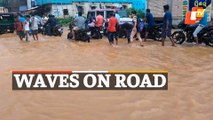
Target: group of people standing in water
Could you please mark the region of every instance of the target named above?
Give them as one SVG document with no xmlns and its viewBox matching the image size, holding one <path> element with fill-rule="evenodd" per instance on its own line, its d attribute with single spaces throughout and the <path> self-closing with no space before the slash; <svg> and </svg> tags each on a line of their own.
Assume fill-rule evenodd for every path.
<svg viewBox="0 0 213 120">
<path fill-rule="evenodd" d="M 136 11 L 132 11 L 131 14 L 133 25 L 129 26 L 126 26 L 128 43 L 132 43 L 136 39 L 140 42 L 140 46 L 143 47 L 144 46 L 143 41 L 140 34 L 144 26 L 140 24 L 140 20 L 137 16 L 137 12 Z M 118 44 L 118 32 L 119 26 L 118 28 L 120 21 L 120 17 L 118 13 L 116 11 L 115 13 L 111 13 L 110 16 L 107 28 L 108 40 L 110 45 L 113 46 Z M 172 14 L 169 10 L 169 5 L 164 5 L 166 6 L 163 6 L 165 14 L 163 18 L 163 22 L 162 41 L 162 46 L 164 46 L 164 44 L 166 37 L 170 37 L 169 38 L 173 44 L 171 45 L 175 47 L 175 43 L 171 36 L 172 24 Z M 99 13 L 96 17 L 91 19 L 88 25 L 91 29 L 91 35 L 92 37 L 94 32 L 93 32 L 95 28 L 99 30 L 99 33 L 102 26 L 103 28 L 103 23 L 105 22 L 104 17 L 100 14 Z M 144 41 L 146 41 L 148 36 L 148 33 L 153 31 L 155 25 L 154 18 L 151 12 L 150 13 L 150 9 L 147 9 L 146 12 L 146 17 L 145 21 L 146 21 L 148 25 L 145 36 Z M 78 17 L 75 18 L 73 22 L 75 23 L 75 27 L 73 27 L 72 31 L 73 37 L 74 35 L 73 39 L 75 39 L 75 31 L 79 30 L 80 29 L 84 29 L 85 25 L 82 24 L 84 24 L 86 20 L 82 15 L 83 14 L 79 13 Z M 101 38 L 103 37 L 100 34 Z"/>
<path fill-rule="evenodd" d="M 14 19 L 16 19 L 16 21 L 14 25 L 16 31 L 21 41 L 22 40 L 25 38 L 28 43 L 29 41 L 30 32 L 32 35 L 34 40 L 38 40 L 39 39 L 38 36 L 38 29 L 39 21 L 35 16 L 35 15 L 30 16 L 28 15 L 27 14 L 26 18 L 21 17 L 23 16 L 18 16 Z"/>
<path fill-rule="evenodd" d="M 33 14 L 32 17 L 28 16 L 27 16 L 25 21 L 21 22 L 21 20 L 17 20 L 16 24 L 15 22 L 15 27 L 18 35 L 21 41 L 26 35 L 26 41 L 29 41 L 29 32 L 31 29 L 33 37 L 34 40 L 38 40 L 38 26 L 39 22 L 36 17 L 35 18 Z M 127 33 L 128 43 L 132 43 L 136 38 L 139 42 L 141 47 L 143 47 L 144 43 L 141 37 L 141 26 L 139 18 L 137 16 L 137 12 L 132 10 L 131 15 L 131 16 L 133 24 L 131 28 L 127 29 Z M 120 16 L 119 16 L 116 11 L 115 13 L 111 13 L 110 16 L 108 24 L 107 29 L 109 43 L 112 47 L 113 46 L 118 44 L 118 28 L 120 20 Z M 166 37 L 168 37 L 174 47 L 176 46 L 174 41 L 172 37 L 171 38 L 172 26 L 172 14 L 169 10 L 169 5 L 165 5 L 163 6 L 165 14 L 163 18 L 162 33 L 161 39 L 163 47 L 165 42 Z M 154 18 L 149 8 L 146 11 L 146 18 L 144 19 L 147 24 L 147 27 L 145 35 L 144 41 L 146 41 L 149 33 L 153 30 L 155 25 Z M 79 30 L 80 29 L 85 29 L 85 26 L 86 20 L 79 11 L 79 15 L 73 20 L 74 24 L 74 26 L 71 31 L 72 31 L 73 39 L 75 39 L 75 31 Z M 100 37 L 102 38 L 100 31 L 102 28 L 105 21 L 104 17 L 100 14 L 98 14 L 95 19 L 93 19 L 89 22 L 88 26 L 91 28 L 95 28 L 99 30 Z M 200 27 L 194 32 L 196 33 L 193 34 L 198 45 L 198 43 L 196 37 L 197 34 L 199 33 Z M 93 29 L 91 34 L 93 35 Z"/>
<path fill-rule="evenodd" d="M 163 22 L 162 40 L 162 46 L 164 46 L 164 44 L 166 37 L 169 37 L 172 43 L 173 44 L 171 45 L 175 47 L 175 43 L 171 36 L 172 24 L 172 14 L 169 10 L 169 5 L 164 5 L 166 6 L 163 6 L 165 14 L 164 13 Z M 138 17 L 137 19 L 137 15 L 136 11 L 132 11 L 131 14 L 131 16 L 133 20 L 133 24 L 132 28 L 129 32 L 128 38 L 128 42 L 131 43 L 137 38 L 140 43 L 141 48 L 142 47 L 144 46 L 143 41 L 141 37 L 141 27 L 144 27 L 140 25 L 140 21 Z M 116 40 L 116 44 L 118 43 L 117 39 L 116 34 L 116 25 L 118 25 L 118 19 L 117 21 L 115 15 L 112 14 L 109 20 L 108 31 L 110 32 L 109 37 L 110 46 L 111 45 L 113 45 L 113 38 L 115 38 Z M 146 41 L 148 36 L 149 32 L 153 32 L 151 31 L 153 30 L 155 25 L 154 18 L 151 12 L 150 13 L 150 9 L 147 9 L 146 12 L 146 17 L 145 21 L 146 21 L 148 25 L 147 28 L 145 35 L 144 41 Z"/>
</svg>

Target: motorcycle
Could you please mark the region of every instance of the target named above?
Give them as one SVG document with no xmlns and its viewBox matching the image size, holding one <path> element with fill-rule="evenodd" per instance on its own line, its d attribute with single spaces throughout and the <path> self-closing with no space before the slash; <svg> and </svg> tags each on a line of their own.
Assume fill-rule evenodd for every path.
<svg viewBox="0 0 213 120">
<path fill-rule="evenodd" d="M 162 31 L 162 24 L 156 24 L 152 30 L 150 31 L 149 31 L 148 35 L 148 39 L 152 39 L 156 41 L 161 41 Z M 144 38 L 145 38 L 145 34 L 147 29 L 147 27 L 146 25 L 144 30 L 143 28 L 143 31 L 141 33 L 141 37 Z"/>
<path fill-rule="evenodd" d="M 101 36 L 99 28 L 95 28 L 97 27 L 93 28 L 89 28 L 89 36 L 90 34 L 91 38 L 96 39 L 102 39 L 102 34 Z"/>
<path fill-rule="evenodd" d="M 80 29 L 82 30 L 75 31 L 75 40 L 78 41 L 86 42 L 90 42 L 90 36 L 88 34 L 88 30 L 84 29 Z M 71 40 L 73 37 L 72 32 L 70 31 L 67 36 L 67 39 Z"/>
<path fill-rule="evenodd" d="M 193 37 L 193 33 L 197 27 L 197 25 L 188 25 L 184 24 L 184 21 L 182 21 L 178 24 L 178 28 L 182 30 L 176 31 L 172 34 L 172 37 L 177 44 L 183 44 L 184 40 L 185 41 L 190 43 L 195 42 L 195 38 Z M 198 39 L 199 43 L 204 43 L 209 46 L 213 47 L 213 26 L 208 26 L 201 30 L 202 31 L 198 33 Z"/>
<path fill-rule="evenodd" d="M 90 35 L 89 37 L 90 31 L 87 29 L 81 29 L 77 31 L 75 31 L 75 40 L 77 41 L 90 42 Z M 73 38 L 72 31 L 73 27 L 72 22 L 69 26 L 69 30 L 71 31 L 67 34 L 67 39 L 70 40 Z"/>
<path fill-rule="evenodd" d="M 90 42 L 90 40 L 89 31 L 86 29 L 81 29 L 77 31 L 75 31 L 75 40 L 77 41 Z M 67 39 L 71 40 L 73 38 L 72 31 L 73 27 L 70 23 L 69 29 L 70 31 L 67 35 Z"/>
<path fill-rule="evenodd" d="M 61 25 L 55 25 L 57 26 L 53 27 L 52 33 L 53 32 L 52 34 L 56 36 L 62 36 L 63 32 L 63 29 Z"/>
<path fill-rule="evenodd" d="M 56 25 L 56 26 L 52 28 L 51 33 L 51 35 L 58 36 L 62 36 L 63 32 L 63 29 L 61 25 Z M 49 25 L 45 25 L 47 26 L 40 27 L 41 31 L 42 34 L 45 35 L 50 35 L 48 33 Z"/>
</svg>

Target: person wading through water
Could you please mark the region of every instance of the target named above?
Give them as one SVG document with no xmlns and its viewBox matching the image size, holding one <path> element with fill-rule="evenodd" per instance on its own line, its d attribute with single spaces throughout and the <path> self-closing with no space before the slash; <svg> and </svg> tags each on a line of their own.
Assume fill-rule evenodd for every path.
<svg viewBox="0 0 213 120">
<path fill-rule="evenodd" d="M 133 27 L 130 38 L 130 40 L 131 44 L 134 40 L 134 36 L 137 35 L 138 40 L 140 41 L 140 46 L 144 47 L 142 46 L 144 46 L 142 40 L 141 36 L 140 35 L 140 31 L 139 31 L 137 26 L 138 24 L 138 19 L 136 15 L 137 14 L 136 11 L 132 11 L 131 17 L 133 18 Z"/>
<path fill-rule="evenodd" d="M 175 44 L 175 43 L 171 36 L 172 24 L 172 15 L 170 11 L 169 10 L 169 5 L 165 5 L 163 6 L 164 10 L 165 14 L 164 13 L 163 21 L 163 25 L 162 29 L 163 27 L 162 34 L 162 46 L 164 46 L 165 41 L 166 37 L 170 37 L 169 38 L 172 43 L 172 46 L 176 47 Z"/>
</svg>

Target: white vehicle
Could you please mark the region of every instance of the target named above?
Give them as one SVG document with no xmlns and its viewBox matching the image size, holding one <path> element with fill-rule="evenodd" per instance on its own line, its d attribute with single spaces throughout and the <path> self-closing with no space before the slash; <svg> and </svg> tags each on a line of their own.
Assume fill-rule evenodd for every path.
<svg viewBox="0 0 213 120">
<path fill-rule="evenodd" d="M 105 18 L 106 22 L 108 22 L 110 17 L 110 13 L 112 13 L 116 11 L 115 9 L 94 9 L 96 10 L 92 10 L 88 11 L 87 18 L 88 19 L 92 17 L 93 17 L 97 16 L 98 12 L 102 14 L 101 15 Z M 130 19 L 126 10 L 118 10 L 118 14 L 120 15 L 120 24 L 124 24 L 122 23 L 128 22 L 132 23 L 132 19 L 131 18 Z"/>
<path fill-rule="evenodd" d="M 119 10 L 118 13 L 120 16 L 120 25 L 126 23 L 127 22 L 131 24 L 132 24 L 132 18 L 130 18 L 126 10 Z"/>
<path fill-rule="evenodd" d="M 91 17 L 96 17 L 98 14 L 98 12 L 102 14 L 101 15 L 104 17 L 105 21 L 105 24 L 103 26 L 104 30 L 103 28 L 103 32 L 102 30 L 101 33 L 106 33 L 106 30 L 108 25 L 109 17 L 110 19 L 110 14 L 115 12 L 117 10 L 115 9 L 94 9 L 96 10 L 92 10 L 88 11 L 87 18 L 88 19 L 93 18 Z M 120 22 L 119 24 L 121 25 L 127 22 L 131 24 L 132 24 L 132 20 L 131 17 L 130 19 L 126 10 L 118 10 L 118 14 L 120 15 Z"/>
</svg>

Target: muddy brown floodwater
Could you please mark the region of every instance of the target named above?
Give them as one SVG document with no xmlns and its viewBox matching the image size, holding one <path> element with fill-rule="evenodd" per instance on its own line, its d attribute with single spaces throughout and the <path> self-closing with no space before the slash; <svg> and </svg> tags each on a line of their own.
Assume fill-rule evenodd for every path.
<svg viewBox="0 0 213 120">
<path fill-rule="evenodd" d="M 170 46 L 168 41 L 165 47 L 161 47 L 159 42 L 150 41 L 145 43 L 145 47 L 141 48 L 136 42 L 131 46 L 127 45 L 124 39 L 119 39 L 119 46 L 114 48 L 109 46 L 107 40 L 95 40 L 90 43 L 72 42 L 66 40 L 66 33 L 61 37 L 56 37 L 40 36 L 40 41 L 32 41 L 28 43 L 19 41 L 15 34 L 10 34 L 0 35 L 0 120 L 213 120 L 213 48 L 202 46 L 196 47 L 190 44 L 179 45 L 175 48 Z M 166 91 L 12 91 L 11 71 L 13 70 L 169 70 L 169 89 Z"/>
</svg>

